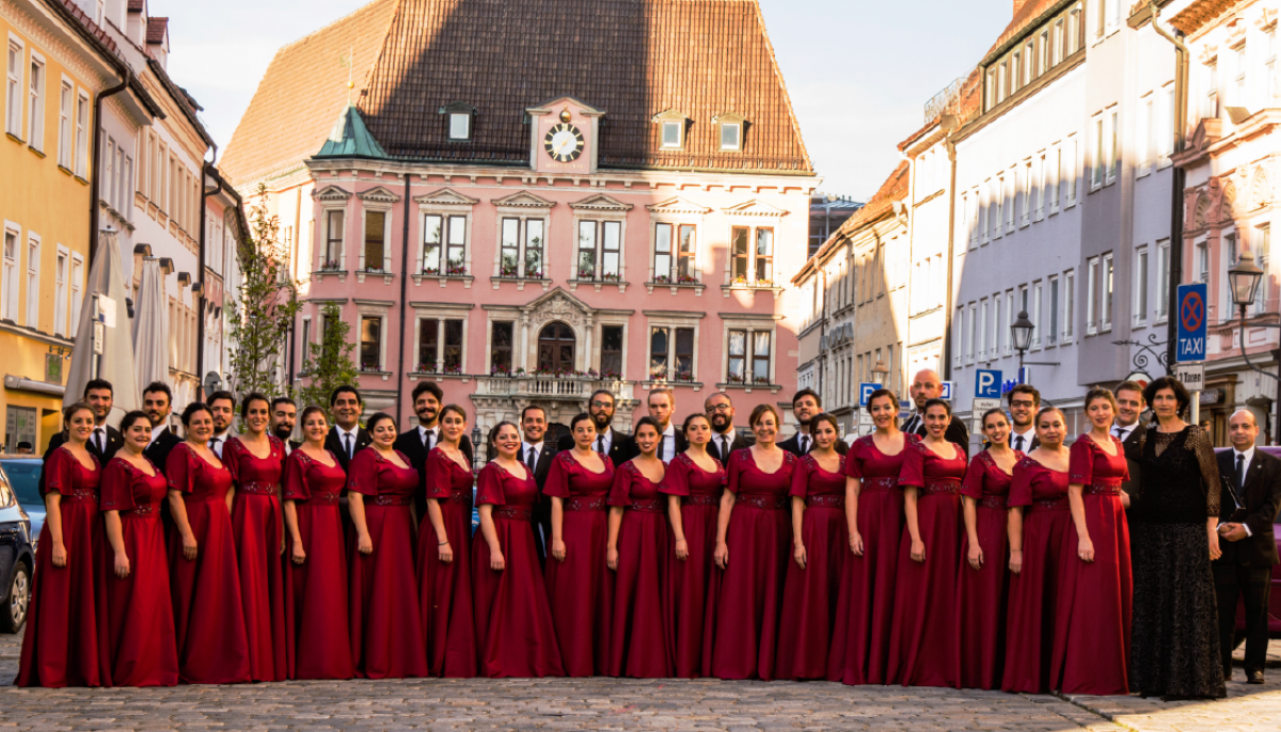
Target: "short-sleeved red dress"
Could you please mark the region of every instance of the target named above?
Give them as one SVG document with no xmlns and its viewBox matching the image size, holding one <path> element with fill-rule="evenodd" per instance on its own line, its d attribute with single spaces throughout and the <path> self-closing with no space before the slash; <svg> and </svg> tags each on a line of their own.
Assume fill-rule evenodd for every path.
<svg viewBox="0 0 1281 732">
<path fill-rule="evenodd" d="M 845 503 L 844 455 L 836 472 L 825 470 L 811 454 L 800 458 L 792 479 L 791 496 L 805 499 L 806 507 L 802 522 L 802 539 L 807 555 L 806 567 L 802 569 L 794 560 L 789 560 L 780 625 L 775 677 L 794 679 L 822 679 L 826 677 L 837 604 L 846 557 L 850 555 Z"/>
<path fill-rule="evenodd" d="M 672 676 L 674 669 L 672 658 L 674 651 L 668 605 L 664 603 L 671 538 L 667 514 L 667 497 L 658 492 L 658 484 L 648 479 L 632 461 L 626 461 L 616 472 L 609 499 L 610 506 L 624 508 L 617 539 L 618 558 L 611 625 L 611 642 L 609 651 L 610 675 L 615 677 L 664 678 Z"/>
<path fill-rule="evenodd" d="M 1003 471 L 986 450 L 979 452 L 971 461 L 960 490 L 961 495 L 976 500 L 976 535 L 983 554 L 983 562 L 979 570 L 972 569 L 967 559 L 970 545 L 968 533 L 963 528 L 959 559 L 958 610 L 952 638 L 957 666 L 953 675 L 960 688 L 999 689 L 1004 661 L 1005 617 L 1009 577 L 1008 566 L 1008 518 L 1007 499 L 1013 475 Z M 1025 456 L 1017 450 L 1014 454 L 1016 462 Z"/>
<path fill-rule="evenodd" d="M 40 532 L 33 583 L 16 684 L 20 686 L 60 687 L 111 685 L 110 666 L 100 652 L 100 633 L 106 632 L 95 616 L 98 604 L 96 576 L 99 570 L 98 561 L 105 547 L 102 521 L 98 513 L 98 492 L 102 473 L 97 458 L 90 454 L 94 469 L 86 469 L 67 448 L 59 448 L 52 453 L 44 466 L 45 492 L 60 493 L 59 513 L 62 523 L 62 536 L 67 558 L 63 568 L 53 567 L 50 523 L 46 521 Z"/>
<path fill-rule="evenodd" d="M 258 458 L 237 436 L 228 440 L 223 451 L 223 461 L 231 473 L 235 491 L 232 509 L 232 518 L 246 627 L 250 645 L 251 675 L 253 681 L 280 681 L 287 678 L 286 642 L 284 598 L 284 570 L 282 558 L 283 516 L 280 495 L 284 456 L 284 442 L 269 434 L 269 452 L 267 458 Z"/>
<path fill-rule="evenodd" d="M 1072 521 L 1067 498 L 1068 472 L 1053 471 L 1029 457 L 1024 457 L 1016 464 L 1009 492 L 1008 507 L 1023 509 L 1022 564 L 1020 573 L 1011 575 L 1007 606 L 1007 622 L 1002 689 L 1009 692 L 1044 693 L 1049 690 L 1050 669 L 1061 583 L 1060 568 L 1069 526 Z"/>
<path fill-rule="evenodd" d="M 611 459 L 602 455 L 603 471 L 598 473 L 587 469 L 566 450 L 554 455 L 543 490 L 545 496 L 561 498 L 563 508 L 562 537 L 566 548 L 565 561 L 558 561 L 549 555 L 545 567 L 546 588 L 565 673 L 572 677 L 604 676 L 609 672 L 609 650 L 614 588 L 614 574 L 606 565 L 607 523 L 607 502 L 615 471 Z"/>
<path fill-rule="evenodd" d="M 863 556 L 847 553 L 837 606 L 832 646 L 828 661 L 827 679 L 853 685 L 887 683 L 886 668 L 889 656 L 889 640 L 894 622 L 893 609 L 900 540 L 904 527 L 904 497 L 898 481 L 909 442 L 916 437 L 904 434 L 904 449 L 890 456 L 880 451 L 870 434 L 853 442 L 845 459 L 845 476 L 859 480 L 857 527 L 864 544 Z"/>
<path fill-rule="evenodd" d="M 563 676 L 564 672 L 533 533 L 533 509 L 538 497 L 538 488 L 528 470 L 519 478 L 495 462 L 490 462 L 478 474 L 476 503 L 493 505 L 492 517 L 505 568 L 499 572 L 491 568 L 491 550 L 482 530 L 474 533 L 472 559 L 474 608 L 480 675 L 489 678 Z"/>
<path fill-rule="evenodd" d="M 161 512 L 168 488 L 166 477 L 148 460 L 151 475 L 118 457 L 111 460 L 104 471 L 99 502 L 100 511 L 119 511 L 124 549 L 130 565 L 130 574 L 121 580 L 114 571 L 114 554 L 106 544 L 100 560 L 103 579 L 101 612 L 107 627 L 103 651 L 111 668 L 111 681 L 114 686 L 171 686 L 178 683 L 178 661 L 174 630 L 173 606 L 169 593 L 169 574 Z"/>
<path fill-rule="evenodd" d="M 285 461 L 283 496 L 286 501 L 293 501 L 305 560 L 301 565 L 291 562 L 292 545 L 286 550 L 285 587 L 287 658 L 289 678 L 304 680 L 332 680 L 353 678 L 354 668 L 350 636 L 348 571 L 345 542 L 339 505 L 340 496 L 346 482 L 346 475 L 335 455 L 329 453 L 330 465 L 326 465 L 297 449 Z"/>
<path fill-rule="evenodd" d="M 728 564 L 724 570 L 716 570 L 704 634 L 704 675 L 725 679 L 774 679 L 778 630 L 786 573 L 792 550 L 792 530 L 789 510 L 792 475 L 798 462 L 795 456 L 784 451 L 779 469 L 772 473 L 763 472 L 755 462 L 752 448 L 732 452 L 727 471 L 727 489 L 737 495 L 727 529 Z"/>
<path fill-rule="evenodd" d="M 685 678 L 695 678 L 702 672 L 702 655 L 709 588 L 714 568 L 713 559 L 720 502 L 727 476 L 721 463 L 713 458 L 715 470 L 705 471 L 683 452 L 669 463 L 659 490 L 664 493 L 681 497 L 681 519 L 688 550 L 687 559 L 676 559 L 674 543 L 670 551 L 667 598 L 673 625 L 675 676 Z"/>
<path fill-rule="evenodd" d="M 1133 587 L 1128 525 L 1121 499 L 1120 484 L 1128 479 L 1128 466 L 1121 442 L 1109 434 L 1114 454 L 1109 455 L 1085 434 L 1071 445 L 1069 473 L 1070 484 L 1082 484 L 1086 526 L 1095 552 L 1093 563 L 1081 560 L 1077 552 L 1079 539 L 1074 522 L 1069 527 L 1067 543 L 1062 554 L 1062 594 L 1056 625 L 1051 687 L 1066 694 L 1119 695 L 1129 694 L 1129 662 Z"/>
<path fill-rule="evenodd" d="M 182 538 L 176 530 L 168 536 L 168 556 L 178 650 L 180 680 L 186 683 L 219 684 L 247 682 L 251 680 L 248 639 L 245 624 L 231 517 L 226 504 L 227 493 L 232 487 L 231 475 L 225 466 L 209 463 L 184 443 L 175 446 L 167 458 L 166 474 L 170 489 L 182 493 L 188 521 L 198 547 L 196 559 L 189 561 L 183 557 Z"/>
<path fill-rule="evenodd" d="M 448 565 L 439 561 L 439 545 L 443 539 L 438 536 L 426 510 L 421 518 L 418 547 L 418 577 L 419 599 L 431 675 L 455 678 L 469 678 L 477 676 L 470 558 L 471 542 L 471 506 L 473 477 L 470 469 L 453 460 L 438 447 L 429 453 L 425 466 L 425 496 L 438 502 L 453 558 Z"/>
<path fill-rule="evenodd" d="M 905 530 L 901 538 L 894 608 L 894 626 L 891 634 L 888 679 L 906 686 L 951 686 L 955 684 L 953 674 L 956 664 L 953 654 L 955 647 L 949 640 L 955 626 L 956 590 L 961 528 L 960 485 L 967 468 L 966 454 L 960 446 L 951 443 L 953 457 L 941 457 L 922 442 L 907 443 L 900 482 L 904 487 L 918 487 L 917 513 L 919 533 L 925 548 L 925 562 L 911 560 L 911 534 Z"/>
<path fill-rule="evenodd" d="M 347 491 L 362 494 L 364 512 L 373 550 L 369 555 L 358 552 L 358 538 L 353 530 L 348 547 L 349 583 L 349 619 L 355 675 L 360 678 L 379 679 L 429 676 L 429 670 L 417 589 L 412 505 L 420 477 L 404 454 L 396 453 L 406 467 L 401 468 L 371 448 L 358 452 L 349 465 Z"/>
</svg>

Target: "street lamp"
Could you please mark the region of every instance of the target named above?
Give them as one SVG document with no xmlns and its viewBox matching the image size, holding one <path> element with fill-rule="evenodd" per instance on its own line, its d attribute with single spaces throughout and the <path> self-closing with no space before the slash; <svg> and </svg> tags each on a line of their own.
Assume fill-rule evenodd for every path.
<svg viewBox="0 0 1281 732">
<path fill-rule="evenodd" d="M 1018 313 L 1018 317 L 1010 326 L 1012 340 L 1014 349 L 1019 353 L 1019 374 L 1021 375 L 1024 364 L 1024 356 L 1030 345 L 1034 328 L 1034 324 L 1029 319 L 1027 312 L 1023 310 Z"/>
<path fill-rule="evenodd" d="M 1247 251 L 1241 254 L 1236 265 L 1228 271 L 1229 284 L 1231 289 L 1233 302 L 1237 306 L 1240 323 L 1240 343 L 1243 359 L 1249 368 L 1261 374 L 1265 374 L 1275 379 L 1281 378 L 1252 364 L 1245 346 L 1246 308 L 1256 300 L 1256 294 L 1263 280 L 1264 271 L 1255 264 L 1252 252 Z M 1281 328 L 1281 325 L 1261 323 L 1256 323 L 1251 327 L 1260 327 Z"/>
<path fill-rule="evenodd" d="M 890 372 L 888 368 L 879 357 L 878 360 L 871 370 L 874 382 L 881 384 L 883 388 L 886 386 L 887 378 Z"/>
</svg>

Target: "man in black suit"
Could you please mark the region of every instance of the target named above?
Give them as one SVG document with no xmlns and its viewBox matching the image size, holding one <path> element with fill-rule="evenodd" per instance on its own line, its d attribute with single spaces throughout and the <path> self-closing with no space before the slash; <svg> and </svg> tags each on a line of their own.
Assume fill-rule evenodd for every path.
<svg viewBox="0 0 1281 732">
<path fill-rule="evenodd" d="M 296 404 L 292 398 L 282 396 L 272 399 L 270 409 L 270 432 L 285 444 L 285 454 L 287 458 L 293 451 L 301 446 L 301 441 L 294 441 L 292 438 L 296 423 L 297 411 Z"/>
<path fill-rule="evenodd" d="M 785 441 L 778 443 L 778 447 L 799 457 L 809 452 L 814 446 L 814 441 L 811 435 L 811 424 L 813 419 L 822 413 L 821 399 L 815 390 L 806 388 L 797 392 L 793 397 L 792 404 L 793 414 L 799 424 L 797 433 Z M 839 438 L 834 447 L 838 453 L 844 455 L 849 449 Z"/>
<path fill-rule="evenodd" d="M 550 500 L 541 494 L 556 450 L 555 445 L 550 445 L 545 442 L 547 423 L 546 412 L 541 406 L 529 405 L 522 410 L 521 417 L 522 442 L 519 459 L 531 471 L 539 491 L 538 499 L 534 507 L 533 514 L 536 542 L 541 563 L 545 557 L 544 546 L 551 536 L 551 523 Z"/>
<path fill-rule="evenodd" d="M 588 413 L 596 429 L 597 436 L 593 446 L 596 452 L 607 456 L 616 467 L 639 454 L 633 438 L 612 429 L 612 421 L 615 415 L 616 400 L 612 392 L 602 389 L 593 393 L 589 399 Z M 557 451 L 571 450 L 575 444 L 573 434 L 562 436 L 557 445 Z"/>
<path fill-rule="evenodd" d="M 1035 417 L 1041 407 L 1041 396 L 1038 390 L 1029 384 L 1017 384 L 1007 395 L 1011 427 L 1009 445 L 1012 449 L 1028 453 L 1037 448 L 1040 444 L 1035 434 Z"/>
<path fill-rule="evenodd" d="M 426 474 L 425 467 L 428 455 L 441 438 L 439 422 L 439 414 L 443 404 L 443 390 L 435 381 L 420 381 L 412 391 L 413 405 L 418 424 L 414 429 L 407 429 L 399 434 L 393 446 L 405 455 L 419 475 L 420 487 L 425 485 Z M 474 451 L 470 438 L 464 434 L 460 440 L 459 446 L 469 465 L 474 465 Z M 415 504 L 418 508 L 420 517 L 426 516 L 426 490 L 415 491 Z"/>
<path fill-rule="evenodd" d="M 924 418 L 925 405 L 930 399 L 939 398 L 942 390 L 942 383 L 938 373 L 929 369 L 924 369 L 916 374 L 908 390 L 917 410 L 902 427 L 902 432 L 923 436 L 927 433 Z M 969 454 L 969 432 L 962 420 L 953 418 L 945 434 L 946 439 L 958 445 L 966 455 L 967 461 Z"/>
<path fill-rule="evenodd" d="M 1146 407 L 1142 386 L 1136 382 L 1126 381 L 1117 386 L 1114 395 L 1117 405 L 1117 413 L 1111 433 L 1121 442 L 1126 455 L 1130 480 L 1122 483 L 1122 490 L 1128 494 L 1132 493 L 1132 486 L 1140 485 L 1141 477 L 1140 473 L 1142 456 L 1139 452 L 1141 443 L 1147 429 L 1140 418 Z"/>
<path fill-rule="evenodd" d="M 325 447 L 335 454 L 344 471 L 348 470 L 350 461 L 356 453 L 373 443 L 370 436 L 358 421 L 363 411 L 363 401 L 357 389 L 350 385 L 341 385 L 333 390 L 330 397 L 330 410 L 334 416 L 335 423 L 326 438 Z"/>
<path fill-rule="evenodd" d="M 143 410 L 147 415 L 152 428 L 152 437 L 150 442 L 143 454 L 163 473 L 167 470 L 167 459 L 172 449 L 183 440 L 171 431 L 169 424 L 172 407 L 172 393 L 169 386 L 165 382 L 156 381 L 146 386 L 143 392 Z"/>
<path fill-rule="evenodd" d="M 207 399 L 206 403 L 210 410 L 213 420 L 214 432 L 209 441 L 209 447 L 221 460 L 227 442 L 237 434 L 233 428 L 236 408 L 235 396 L 229 391 L 223 390 L 212 393 Z"/>
<path fill-rule="evenodd" d="M 1229 417 L 1229 436 L 1233 447 L 1216 455 L 1223 484 L 1219 531 L 1222 556 L 1213 562 L 1218 609 L 1220 649 L 1225 679 L 1230 681 L 1232 654 L 1238 596 L 1243 596 L 1246 624 L 1245 672 L 1248 684 L 1264 684 L 1263 672 L 1269 639 L 1268 622 L 1271 569 L 1278 561 L 1273 527 L 1281 504 L 1281 461 L 1255 448 L 1259 428 L 1250 410 L 1239 410 Z"/>
<path fill-rule="evenodd" d="M 733 451 L 749 447 L 752 443 L 737 433 L 734 424 L 735 411 L 729 395 L 723 392 L 716 392 L 705 399 L 704 408 L 712 429 L 712 438 L 707 447 L 708 453 L 723 464 L 727 463 L 729 456 Z"/>
<path fill-rule="evenodd" d="M 94 414 L 95 426 L 87 442 L 87 450 L 97 458 L 103 467 L 124 444 L 123 435 L 116 429 L 107 425 L 106 420 L 111 411 L 113 403 L 113 385 L 104 379 L 93 379 L 87 383 L 83 392 L 83 401 L 89 405 Z M 46 464 L 52 453 L 66 441 L 65 430 L 52 435 L 48 448 L 42 458 Z M 38 483 L 42 496 L 44 492 L 44 471 L 42 470 Z"/>
<path fill-rule="evenodd" d="M 687 449 L 688 445 L 682 430 L 671 421 L 675 410 L 675 399 L 673 390 L 667 387 L 658 387 L 651 389 L 646 402 L 649 415 L 660 426 L 660 439 L 657 450 L 657 457 L 667 463 Z"/>
</svg>

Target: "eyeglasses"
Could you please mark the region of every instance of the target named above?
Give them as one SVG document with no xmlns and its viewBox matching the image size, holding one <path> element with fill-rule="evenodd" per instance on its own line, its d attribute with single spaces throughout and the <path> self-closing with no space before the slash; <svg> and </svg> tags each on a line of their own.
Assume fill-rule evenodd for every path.
<svg viewBox="0 0 1281 732">
<path fill-rule="evenodd" d="M 706 412 L 711 413 L 719 413 L 728 412 L 732 407 L 731 405 L 723 404 L 711 406 L 706 407 Z"/>
<path fill-rule="evenodd" d="M 597 400 L 590 402 L 590 406 L 594 408 L 605 408 L 607 407 L 611 408 L 615 405 L 611 402 L 606 402 Z"/>
<path fill-rule="evenodd" d="M 1010 406 L 1013 407 L 1017 406 L 1020 407 L 1034 407 L 1034 402 L 1029 400 L 1015 400 L 1010 402 Z"/>
</svg>

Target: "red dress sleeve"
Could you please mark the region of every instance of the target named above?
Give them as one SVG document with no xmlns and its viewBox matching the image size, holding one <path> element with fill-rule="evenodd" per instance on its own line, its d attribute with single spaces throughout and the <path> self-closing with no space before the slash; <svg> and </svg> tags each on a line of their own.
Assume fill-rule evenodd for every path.
<svg viewBox="0 0 1281 732">
<path fill-rule="evenodd" d="M 789 492 L 791 496 L 805 498 L 808 494 L 808 486 L 810 477 L 814 469 L 816 464 L 813 458 L 807 455 L 801 459 L 798 466 L 793 470 L 791 478 L 791 487 Z"/>
<path fill-rule="evenodd" d="M 424 471 L 424 490 L 427 498 L 446 498 L 450 496 L 451 480 L 449 460 L 438 448 L 433 448 L 426 459 Z"/>
<path fill-rule="evenodd" d="M 53 452 L 44 467 L 45 481 L 45 493 L 56 492 L 60 494 L 65 494 L 73 491 L 73 473 L 75 458 L 68 451 L 60 447 Z"/>
<path fill-rule="evenodd" d="M 629 460 L 615 473 L 608 500 L 608 505 L 623 507 L 631 505 L 630 491 L 634 473 L 639 472 Z"/>
<path fill-rule="evenodd" d="M 686 496 L 690 495 L 688 484 L 688 476 L 691 466 L 686 462 L 687 458 L 681 456 L 671 461 L 666 470 L 663 478 L 658 487 L 659 491 L 666 494 L 680 496 Z"/>
<path fill-rule="evenodd" d="M 244 459 L 246 450 L 241 441 L 237 438 L 233 437 L 228 440 L 223 451 L 222 462 L 230 474 L 233 484 L 239 485 L 240 480 L 240 461 Z"/>
<path fill-rule="evenodd" d="M 960 494 L 978 500 L 982 498 L 984 481 L 987 468 L 987 464 L 983 457 L 985 453 L 980 452 L 972 458 L 961 484 Z"/>
<path fill-rule="evenodd" d="M 309 500 L 311 496 L 306 476 L 307 464 L 301 451 L 296 451 L 285 460 L 283 480 L 283 497 L 287 500 Z"/>
<path fill-rule="evenodd" d="M 843 467 L 843 473 L 847 477 L 861 480 L 863 478 L 862 465 L 864 457 L 864 444 L 861 439 L 855 441 L 846 455 Z"/>
<path fill-rule="evenodd" d="M 366 449 L 357 453 L 350 463 L 346 489 L 367 496 L 378 496 L 378 461 L 373 449 Z"/>
<path fill-rule="evenodd" d="M 902 464 L 899 477 L 899 485 L 906 487 L 924 487 L 924 467 L 926 447 L 917 442 L 905 443 Z"/>
<path fill-rule="evenodd" d="M 477 479 L 477 490 L 475 502 L 478 505 L 486 504 L 505 505 L 505 497 L 502 485 L 504 470 L 495 463 L 490 463 L 481 470 Z"/>
<path fill-rule="evenodd" d="M 731 455 L 727 467 L 726 490 L 737 495 L 738 491 L 738 482 L 740 478 L 740 472 L 746 468 L 746 459 L 743 454 L 744 450 L 750 450 L 750 448 L 745 448 L 741 450 L 735 451 Z"/>
<path fill-rule="evenodd" d="M 128 511 L 135 508 L 132 486 L 134 476 L 131 467 L 122 460 L 112 459 L 104 470 L 99 492 L 99 511 Z"/>
<path fill-rule="evenodd" d="M 556 453 L 548 472 L 543 491 L 546 496 L 552 497 L 569 498 L 571 495 L 569 487 L 569 481 L 575 459 L 566 451 Z M 602 456 L 604 461 L 608 461 L 607 457 Z"/>
<path fill-rule="evenodd" d="M 1025 458 L 1018 461 L 1014 467 L 1012 480 L 1007 499 L 1007 505 L 1011 507 L 1032 505 L 1032 495 L 1031 480 L 1034 474 L 1035 466 L 1030 458 Z"/>
<path fill-rule="evenodd" d="M 1093 481 L 1093 464 L 1094 460 L 1093 447 L 1088 436 L 1082 435 L 1071 445 L 1069 459 L 1069 484 L 1090 485 Z"/>
<path fill-rule="evenodd" d="M 169 484 L 169 489 L 178 491 L 185 494 L 194 493 L 195 467 L 191 461 L 196 458 L 186 444 L 178 444 L 168 455 L 165 474 Z"/>
</svg>

